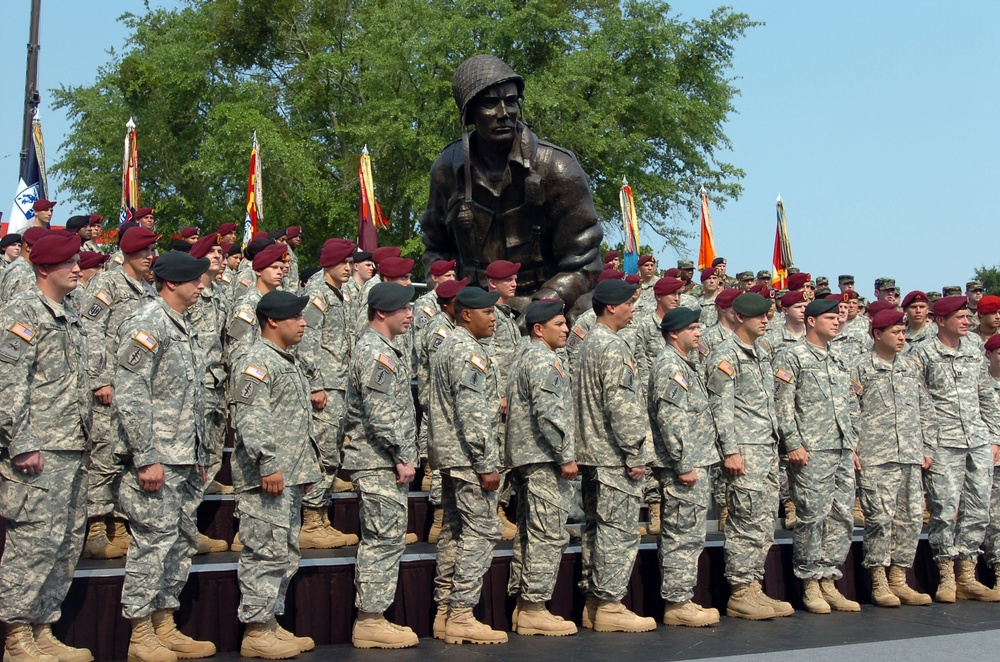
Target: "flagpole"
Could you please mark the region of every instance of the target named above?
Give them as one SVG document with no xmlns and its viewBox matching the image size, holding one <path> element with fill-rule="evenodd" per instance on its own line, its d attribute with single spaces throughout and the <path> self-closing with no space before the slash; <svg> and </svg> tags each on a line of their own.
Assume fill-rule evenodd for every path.
<svg viewBox="0 0 1000 662">
<path fill-rule="evenodd" d="M 38 42 L 41 0 L 32 0 L 30 17 L 29 40 L 27 47 L 26 79 L 22 135 L 22 145 L 20 156 L 19 171 L 23 170 L 24 164 L 27 159 L 31 141 L 32 124 L 40 99 L 37 88 L 37 73 L 38 53 L 40 46 Z"/>
</svg>

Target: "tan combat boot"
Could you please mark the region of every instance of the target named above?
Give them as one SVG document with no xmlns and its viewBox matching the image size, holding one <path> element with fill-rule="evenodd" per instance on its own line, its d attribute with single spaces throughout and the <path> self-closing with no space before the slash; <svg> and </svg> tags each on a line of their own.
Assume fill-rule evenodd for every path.
<svg viewBox="0 0 1000 662">
<path fill-rule="evenodd" d="M 796 507 L 793 501 L 790 499 L 784 502 L 785 515 L 783 528 L 787 530 L 793 530 L 797 521 L 797 516 Z"/>
<path fill-rule="evenodd" d="M 359 612 L 352 631 L 352 643 L 355 648 L 366 649 L 374 648 L 387 649 L 399 649 L 418 645 L 418 638 L 412 630 L 395 625 L 387 621 L 382 614 L 363 612 Z"/>
<path fill-rule="evenodd" d="M 418 537 L 416 533 L 409 533 L 409 532 L 405 534 L 404 544 L 409 545 L 419 542 Z"/>
<path fill-rule="evenodd" d="M 270 628 L 273 628 L 278 639 L 285 641 L 291 641 L 299 648 L 300 652 L 305 652 L 315 648 L 315 643 L 313 639 L 309 637 L 296 636 L 295 634 L 285 629 L 278 624 L 276 618 L 272 617 L 265 625 Z"/>
<path fill-rule="evenodd" d="M 334 477 L 334 482 L 332 488 L 332 493 L 344 493 L 354 491 L 353 483 L 343 480 L 338 477 Z"/>
<path fill-rule="evenodd" d="M 719 513 L 718 524 L 718 531 L 724 533 L 727 520 L 728 520 L 728 506 L 721 506 Z"/>
<path fill-rule="evenodd" d="M 506 632 L 495 630 L 477 620 L 473 615 L 471 608 L 451 608 L 445 627 L 445 642 L 449 644 L 461 644 L 466 642 L 476 644 L 494 644 L 507 643 L 508 639 Z"/>
<path fill-rule="evenodd" d="M 1000 602 L 1000 593 L 993 590 L 979 582 L 976 578 L 976 561 L 972 559 L 958 560 L 958 569 L 956 581 L 956 599 L 973 600 L 988 602 Z"/>
<path fill-rule="evenodd" d="M 1000 591 L 1000 563 L 994 563 L 993 568 L 995 576 L 994 590 Z"/>
<path fill-rule="evenodd" d="M 359 537 L 355 534 L 344 533 L 333 527 L 329 517 L 329 508 L 321 508 L 322 520 L 322 525 L 325 532 L 328 536 L 332 537 L 335 543 L 334 548 L 357 545 L 359 541 Z"/>
<path fill-rule="evenodd" d="M 831 613 L 831 606 L 825 599 L 818 580 L 814 579 L 803 579 L 803 603 L 809 613 L 820 614 L 827 614 Z"/>
<path fill-rule="evenodd" d="M 519 598 L 519 608 L 516 632 L 521 635 L 564 636 L 576 634 L 578 630 L 575 624 L 571 621 L 567 621 L 553 614 L 547 610 L 544 602 L 532 602 Z"/>
<path fill-rule="evenodd" d="M 431 469 L 427 460 L 424 460 L 422 465 L 423 469 L 423 475 L 421 483 L 421 491 L 427 492 L 431 492 L 431 484 L 432 480 L 431 473 Z"/>
<path fill-rule="evenodd" d="M 506 541 L 513 540 L 517 532 L 517 526 L 510 522 L 502 505 L 498 507 L 498 515 L 502 527 L 501 540 Z"/>
<path fill-rule="evenodd" d="M 445 635 L 446 625 L 449 613 L 449 607 L 445 604 L 439 604 L 437 607 L 432 629 L 434 639 L 445 640 Z"/>
<path fill-rule="evenodd" d="M 661 514 L 662 511 L 660 502 L 654 502 L 649 504 L 649 521 L 647 529 L 650 535 L 660 535 L 662 529 Z"/>
<path fill-rule="evenodd" d="M 833 578 L 826 578 L 819 581 L 820 588 L 824 599 L 830 607 L 836 610 L 846 612 L 861 612 L 860 604 L 843 596 L 836 587 Z"/>
<path fill-rule="evenodd" d="M 156 635 L 150 617 L 131 619 L 131 634 L 127 656 L 128 662 L 174 662 L 178 659 L 177 655 L 161 642 Z"/>
<path fill-rule="evenodd" d="M 9 658 L 13 662 L 59 662 L 59 656 L 43 652 L 39 647 L 34 637 L 31 624 L 22 623 L 8 623 L 7 628 L 7 634 L 5 644 L 5 658 Z"/>
<path fill-rule="evenodd" d="M 937 561 L 939 576 L 939 584 L 936 592 L 934 598 L 937 602 L 946 603 L 954 603 L 956 600 L 957 588 L 953 561 Z"/>
<path fill-rule="evenodd" d="M 872 601 L 876 606 L 883 607 L 900 607 L 901 601 L 890 589 L 886 575 L 885 568 L 881 566 L 870 567 L 872 586 Z"/>
<path fill-rule="evenodd" d="M 320 509 L 310 508 L 303 508 L 303 522 L 300 531 L 300 549 L 330 549 L 337 546 L 331 536 L 329 536 L 323 527 L 322 517 Z"/>
<path fill-rule="evenodd" d="M 292 640 L 283 640 L 277 636 L 276 623 L 273 619 L 265 623 L 248 623 L 241 643 L 240 656 L 249 658 L 286 659 L 297 656 L 300 652 L 300 647 Z"/>
<path fill-rule="evenodd" d="M 863 528 L 865 525 L 865 518 L 859 497 L 856 497 L 852 512 L 853 516 L 853 525 L 857 528 Z"/>
<path fill-rule="evenodd" d="M 131 541 L 131 537 L 124 519 L 117 517 L 113 517 L 111 527 L 108 533 L 108 537 L 112 545 L 116 546 L 127 552 Z"/>
<path fill-rule="evenodd" d="M 773 618 L 777 615 L 773 608 L 759 600 L 753 589 L 752 584 L 734 584 L 732 588 L 730 597 L 727 606 L 727 616 L 749 620 L 763 620 Z"/>
<path fill-rule="evenodd" d="M 770 607 L 774 611 L 775 617 L 785 617 L 794 614 L 794 609 L 791 604 L 785 601 L 777 600 L 770 597 L 764 592 L 760 583 L 757 579 L 751 583 L 750 587 L 758 603 Z"/>
<path fill-rule="evenodd" d="M 641 617 L 626 608 L 622 603 L 615 601 L 600 600 L 595 614 L 593 623 L 595 632 L 621 632 L 636 633 L 656 630 L 656 620 L 650 617 Z"/>
<path fill-rule="evenodd" d="M 244 547 L 243 543 L 240 541 L 239 534 L 238 530 L 234 535 L 233 541 L 230 545 L 230 551 L 236 552 L 240 552 Z"/>
<path fill-rule="evenodd" d="M 211 494 L 229 495 L 234 493 L 234 488 L 230 485 L 225 485 L 216 480 L 212 480 L 206 487 L 205 492 L 206 495 Z"/>
<path fill-rule="evenodd" d="M 594 621 L 597 609 L 600 603 L 599 599 L 591 595 L 587 595 L 581 619 L 581 626 L 588 629 L 594 629 Z"/>
<path fill-rule="evenodd" d="M 640 537 L 648 535 L 649 532 L 647 528 L 641 524 L 639 524 L 638 527 L 638 533 Z"/>
<path fill-rule="evenodd" d="M 923 606 L 931 604 L 932 600 L 930 595 L 925 593 L 921 593 L 908 586 L 906 582 L 906 571 L 904 567 L 893 565 L 889 567 L 888 582 L 889 589 L 900 601 L 903 605 L 918 606 Z"/>
<path fill-rule="evenodd" d="M 718 623 L 720 619 L 719 611 L 713 608 L 707 609 L 689 600 L 682 602 L 666 602 L 662 621 L 665 625 L 695 627 L 704 627 L 713 625 Z"/>
<path fill-rule="evenodd" d="M 37 646 L 42 653 L 55 656 L 62 662 L 92 662 L 94 658 L 90 650 L 83 648 L 77 648 L 69 646 L 58 640 L 52 632 L 50 624 L 33 624 L 32 629 L 34 638 Z"/>
<path fill-rule="evenodd" d="M 229 546 L 224 540 L 220 540 L 209 538 L 206 534 L 198 533 L 198 544 L 196 554 L 201 554 L 225 552 L 229 550 Z"/>
<path fill-rule="evenodd" d="M 107 559 L 120 558 L 126 555 L 126 551 L 112 544 L 107 535 L 107 531 L 105 522 L 103 518 L 96 518 L 89 523 L 85 544 L 82 553 L 83 558 Z"/>
<path fill-rule="evenodd" d="M 439 506 L 435 506 L 433 512 L 432 524 L 428 533 L 427 542 L 435 545 L 438 542 L 441 532 L 443 524 L 443 508 Z"/>
<path fill-rule="evenodd" d="M 179 659 L 196 659 L 213 656 L 216 652 L 216 646 L 211 641 L 198 641 L 184 634 L 177 629 L 173 617 L 173 610 L 168 609 L 156 611 L 152 614 L 151 619 L 156 637 L 165 646 L 175 653 Z"/>
</svg>

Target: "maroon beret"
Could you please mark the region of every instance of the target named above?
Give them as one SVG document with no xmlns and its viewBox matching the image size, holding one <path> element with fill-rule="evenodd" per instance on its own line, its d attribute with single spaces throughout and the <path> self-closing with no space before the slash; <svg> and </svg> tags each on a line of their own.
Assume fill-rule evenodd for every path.
<svg viewBox="0 0 1000 662">
<path fill-rule="evenodd" d="M 200 232 L 199 228 L 192 226 L 188 226 L 183 228 L 180 232 L 180 236 L 184 238 L 188 238 L 198 234 Z"/>
<path fill-rule="evenodd" d="M 286 229 L 286 237 L 290 239 L 300 236 L 301 232 L 301 226 L 291 226 Z"/>
<path fill-rule="evenodd" d="M 379 275 L 386 279 L 403 277 L 412 272 L 414 265 L 414 260 L 408 258 L 396 257 L 385 257 L 379 265 Z"/>
<path fill-rule="evenodd" d="M 700 281 L 703 283 L 707 281 L 711 277 L 717 275 L 715 267 L 703 269 L 700 273 Z"/>
<path fill-rule="evenodd" d="M 322 246 L 323 249 L 330 245 L 335 244 L 343 244 L 354 245 L 349 240 L 337 237 L 332 237 L 325 240 Z"/>
<path fill-rule="evenodd" d="M 726 288 L 716 296 L 714 302 L 717 307 L 722 308 L 730 308 L 735 300 L 743 292 L 736 288 Z"/>
<path fill-rule="evenodd" d="M 655 261 L 655 257 L 651 255 L 643 255 L 638 258 L 638 265 L 640 266 L 652 261 Z"/>
<path fill-rule="evenodd" d="M 218 229 L 218 235 L 222 236 L 236 231 L 237 227 L 236 223 L 227 222 L 220 225 Z"/>
<path fill-rule="evenodd" d="M 625 277 L 625 282 L 631 285 L 635 285 L 639 283 L 641 277 L 637 274 L 630 274 Z"/>
<path fill-rule="evenodd" d="M 189 252 L 192 257 L 199 258 L 205 257 L 211 250 L 214 246 L 219 245 L 218 238 L 219 236 L 217 232 L 213 232 L 201 238 L 193 244 Z"/>
<path fill-rule="evenodd" d="M 775 291 L 770 288 L 765 284 L 758 284 L 750 288 L 749 292 L 758 294 L 762 297 L 766 299 L 775 299 Z"/>
<path fill-rule="evenodd" d="M 600 283 L 606 280 L 622 280 L 625 276 L 624 272 L 618 270 L 612 269 L 606 269 L 597 277 L 597 283 Z"/>
<path fill-rule="evenodd" d="M 850 298 L 847 293 L 840 293 L 834 294 L 832 293 L 825 296 L 824 299 L 827 300 L 842 302 L 847 302 Z"/>
<path fill-rule="evenodd" d="M 91 225 L 99 225 L 103 223 L 104 217 L 100 215 L 94 214 L 90 214 L 89 217 Z"/>
<path fill-rule="evenodd" d="M 783 295 L 780 300 L 783 308 L 789 308 L 798 303 L 805 301 L 803 291 L 791 291 Z"/>
<path fill-rule="evenodd" d="M 903 300 L 901 306 L 904 310 L 911 304 L 915 302 L 921 302 L 928 303 L 929 300 L 926 294 L 921 291 L 915 290 L 908 293 Z"/>
<path fill-rule="evenodd" d="M 228 256 L 233 249 L 236 245 L 232 242 L 222 242 L 220 245 L 222 249 L 224 255 Z M 236 255 L 240 252 L 237 247 Z M 221 237 L 221 233 L 219 233 Z"/>
<path fill-rule="evenodd" d="M 431 274 L 436 277 L 442 276 L 455 268 L 456 262 L 455 260 L 437 260 L 432 262 L 430 269 Z"/>
<path fill-rule="evenodd" d="M 868 307 L 867 311 L 870 318 L 872 317 L 882 310 L 888 310 L 895 309 L 894 305 L 885 301 L 873 301 Z"/>
<path fill-rule="evenodd" d="M 1000 308 L 1000 297 L 993 295 L 989 295 L 982 298 L 977 305 L 977 312 L 988 315 L 996 313 Z"/>
<path fill-rule="evenodd" d="M 34 227 L 27 228 L 22 234 L 22 243 L 32 247 L 40 238 L 48 234 L 49 230 L 42 227 L 32 226 Z"/>
<path fill-rule="evenodd" d="M 79 264 L 81 269 L 88 269 L 95 268 L 105 263 L 111 256 L 102 253 L 90 251 L 82 251 L 80 254 L 80 262 Z"/>
<path fill-rule="evenodd" d="M 356 247 L 354 244 L 349 242 L 343 243 L 332 243 L 324 247 L 320 254 L 319 264 L 321 268 L 328 268 L 338 265 L 347 261 L 355 251 Z"/>
<path fill-rule="evenodd" d="M 372 253 L 372 258 L 376 265 L 380 264 L 382 260 L 391 257 L 399 258 L 401 254 L 400 248 L 392 246 L 383 246 L 375 249 Z"/>
<path fill-rule="evenodd" d="M 656 281 L 653 288 L 655 296 L 660 296 L 678 292 L 684 285 L 683 281 L 674 277 L 665 276 Z"/>
<path fill-rule="evenodd" d="M 443 283 L 438 286 L 435 291 L 437 298 L 445 300 L 453 298 L 463 289 L 468 285 L 468 278 L 464 278 L 460 280 L 450 280 Z"/>
<path fill-rule="evenodd" d="M 485 272 L 486 276 L 493 279 L 506 279 L 515 275 L 521 267 L 521 263 L 514 263 L 504 260 L 496 260 L 489 264 Z"/>
<path fill-rule="evenodd" d="M 161 236 L 145 228 L 136 226 L 128 229 L 119 242 L 119 247 L 123 253 L 135 253 L 142 250 L 155 243 Z"/>
<path fill-rule="evenodd" d="M 874 330 L 882 330 L 891 326 L 903 324 L 904 315 L 902 312 L 891 309 L 886 309 L 879 312 L 871 318 L 871 328 Z"/>
<path fill-rule="evenodd" d="M 799 272 L 788 276 L 788 286 L 790 290 L 798 290 L 803 288 L 810 279 L 810 274 L 802 272 Z"/>
<path fill-rule="evenodd" d="M 251 237 L 251 241 L 262 239 L 269 239 L 269 233 L 264 230 L 259 230 L 254 232 Z"/>
<path fill-rule="evenodd" d="M 612 250 L 607 252 L 604 256 L 603 261 L 604 264 L 607 264 L 620 257 L 619 252 L 615 250 Z"/>
<path fill-rule="evenodd" d="M 1000 347 L 1000 334 L 995 334 L 988 339 L 985 343 L 985 349 L 987 352 L 992 351 Z"/>
<path fill-rule="evenodd" d="M 933 308 L 933 312 L 936 317 L 945 317 L 962 309 L 967 309 L 967 297 L 963 296 L 947 296 L 940 299 L 935 302 Z"/>
<path fill-rule="evenodd" d="M 136 209 L 133 215 L 133 219 L 137 220 L 146 216 L 154 214 L 154 208 L 148 207 L 141 207 L 143 208 Z"/>
<path fill-rule="evenodd" d="M 65 262 L 75 255 L 79 253 L 82 242 L 81 238 L 74 233 L 67 236 L 54 233 L 49 233 L 36 241 L 32 248 L 31 261 L 33 265 L 56 265 Z"/>
<path fill-rule="evenodd" d="M 676 268 L 669 268 L 664 272 L 664 276 L 671 277 L 676 277 L 680 269 Z"/>
<path fill-rule="evenodd" d="M 52 209 L 57 203 L 54 201 L 50 201 L 46 199 L 39 199 L 34 201 L 32 207 L 34 211 L 46 211 Z"/>
<path fill-rule="evenodd" d="M 259 252 L 253 259 L 252 267 L 255 272 L 261 271 L 279 261 L 289 261 L 287 247 L 281 244 L 271 244 Z"/>
</svg>

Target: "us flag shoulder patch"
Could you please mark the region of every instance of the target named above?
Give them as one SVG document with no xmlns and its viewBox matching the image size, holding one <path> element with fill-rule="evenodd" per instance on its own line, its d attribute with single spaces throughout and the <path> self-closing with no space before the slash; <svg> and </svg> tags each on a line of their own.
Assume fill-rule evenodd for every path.
<svg viewBox="0 0 1000 662">
<path fill-rule="evenodd" d="M 249 365 L 243 373 L 254 378 L 260 381 L 264 380 L 267 374 L 266 370 L 262 368 L 253 365 Z"/>
<path fill-rule="evenodd" d="M 381 354 L 378 359 L 379 363 L 385 366 L 392 371 L 395 372 L 396 368 L 396 362 L 392 358 L 385 354 Z"/>
<path fill-rule="evenodd" d="M 862 385 L 857 381 L 853 379 L 851 381 L 851 387 L 856 396 L 860 395 L 863 390 Z"/>
<path fill-rule="evenodd" d="M 22 322 L 16 322 L 10 329 L 11 333 L 30 343 L 36 333 Z"/>
<path fill-rule="evenodd" d="M 783 369 L 779 369 L 775 374 L 776 378 L 786 383 L 790 383 L 793 377 L 792 373 L 789 372 Z"/>
<path fill-rule="evenodd" d="M 718 364 L 717 368 L 728 376 L 732 377 L 735 373 L 735 369 L 732 364 L 727 361 L 723 360 Z"/>
<path fill-rule="evenodd" d="M 472 365 L 473 365 L 481 371 L 485 372 L 488 364 L 486 359 L 473 353 L 469 360 Z"/>
</svg>

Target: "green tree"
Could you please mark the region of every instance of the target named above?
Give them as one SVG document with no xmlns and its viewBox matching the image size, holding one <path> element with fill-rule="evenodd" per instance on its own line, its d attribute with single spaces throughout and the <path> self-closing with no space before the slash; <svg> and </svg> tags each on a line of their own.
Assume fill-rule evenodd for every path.
<svg viewBox="0 0 1000 662">
<path fill-rule="evenodd" d="M 974 280 L 982 282 L 986 293 L 995 295 L 1000 294 L 1000 266 L 987 267 L 984 265 L 974 270 Z"/>
<path fill-rule="evenodd" d="M 739 195 L 742 170 L 716 159 L 717 150 L 730 146 L 723 129 L 738 92 L 729 73 L 736 43 L 755 22 L 724 7 L 706 19 L 680 20 L 663 1 L 559 0 L 300 0 L 190 0 L 183 9 L 122 16 L 132 35 L 121 52 L 113 51 L 93 85 L 55 90 L 56 106 L 67 110 L 73 125 L 56 169 L 75 199 L 113 218 L 118 207 L 121 147 L 125 119 L 131 114 L 139 127 L 140 177 L 143 203 L 155 205 L 166 232 L 191 223 L 211 228 L 224 221 L 242 221 L 251 133 L 257 131 L 262 147 L 266 228 L 297 224 L 306 227 L 306 262 L 326 236 L 355 234 L 358 156 L 365 143 L 372 154 L 378 196 L 392 226 L 379 240 L 416 250 L 431 164 L 444 145 L 462 135 L 449 84 L 453 70 L 467 56 L 487 51 L 507 60 L 526 80 L 525 118 L 542 137 L 573 150 L 591 177 L 598 214 L 607 224 L 619 224 L 618 191 L 622 175 L 633 185 L 644 224 L 673 242 L 684 232 L 677 222 L 695 220 L 699 202 L 696 191 L 705 183 L 718 206 Z"/>
</svg>

